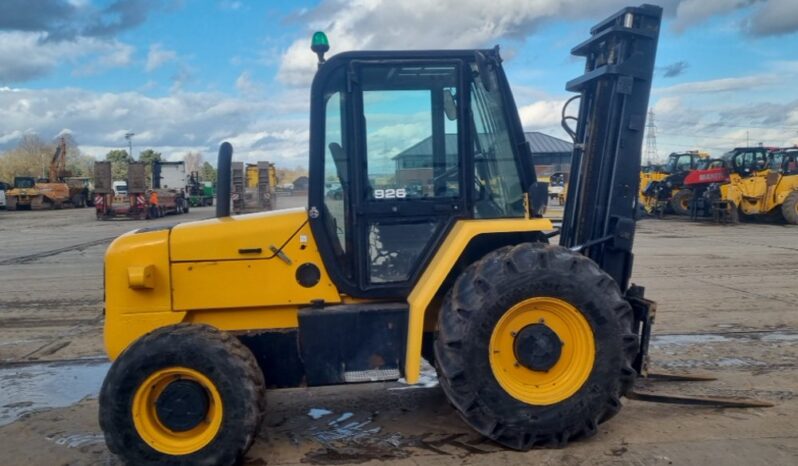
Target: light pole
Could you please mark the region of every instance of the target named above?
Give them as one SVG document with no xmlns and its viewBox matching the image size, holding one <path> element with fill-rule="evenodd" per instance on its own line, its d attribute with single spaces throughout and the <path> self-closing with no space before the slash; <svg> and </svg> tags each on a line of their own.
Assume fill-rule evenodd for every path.
<svg viewBox="0 0 798 466">
<path fill-rule="evenodd" d="M 129 132 L 125 134 L 125 139 L 127 139 L 129 144 L 129 155 L 131 160 L 135 160 L 133 156 L 132 141 L 132 137 L 136 134 L 132 132 Z"/>
</svg>

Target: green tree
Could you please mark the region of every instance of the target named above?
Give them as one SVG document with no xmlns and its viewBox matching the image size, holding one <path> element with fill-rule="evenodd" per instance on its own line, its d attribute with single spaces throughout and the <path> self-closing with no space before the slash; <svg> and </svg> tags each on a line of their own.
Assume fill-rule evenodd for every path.
<svg viewBox="0 0 798 466">
<path fill-rule="evenodd" d="M 133 161 L 132 159 L 126 150 L 115 149 L 110 151 L 106 154 L 106 161 L 110 161 L 112 164 L 112 175 L 113 181 L 126 180 L 127 178 L 127 167 L 129 163 Z"/>
<path fill-rule="evenodd" d="M 151 149 L 147 149 L 140 152 L 139 157 L 139 161 L 145 163 L 145 171 L 146 181 L 148 186 L 152 186 L 152 165 L 154 161 L 160 161 L 162 160 L 161 156 L 162 154 Z"/>
<path fill-rule="evenodd" d="M 201 179 L 204 181 L 210 181 L 215 183 L 217 178 L 217 171 L 209 162 L 205 161 L 202 166 L 201 173 Z"/>
<path fill-rule="evenodd" d="M 35 134 L 25 134 L 16 147 L 0 155 L 0 180 L 8 182 L 12 182 L 15 176 L 23 176 L 44 177 L 48 176 L 47 169 L 55 149 L 55 146 L 46 143 Z"/>
</svg>

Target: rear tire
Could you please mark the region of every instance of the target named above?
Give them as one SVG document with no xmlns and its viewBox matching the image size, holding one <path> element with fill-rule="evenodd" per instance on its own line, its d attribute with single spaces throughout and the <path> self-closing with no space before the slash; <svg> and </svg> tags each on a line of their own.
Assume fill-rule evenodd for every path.
<svg viewBox="0 0 798 466">
<path fill-rule="evenodd" d="M 690 207 L 692 202 L 693 194 L 692 190 L 688 189 L 681 189 L 673 196 L 670 202 L 671 209 L 678 215 L 690 215 Z"/>
<path fill-rule="evenodd" d="M 784 217 L 787 222 L 794 225 L 798 225 L 798 191 L 794 191 L 787 196 L 781 207 L 782 213 Z"/>
<path fill-rule="evenodd" d="M 614 280 L 589 259 L 562 247 L 527 243 L 494 251 L 467 268 L 459 277 L 445 299 L 440 312 L 435 346 L 436 366 L 442 388 L 465 421 L 478 432 L 507 447 L 523 450 L 536 446 L 564 446 L 571 438 L 588 437 L 596 433 L 598 424 L 614 416 L 621 408 L 620 397 L 632 388 L 636 375 L 632 365 L 639 348 L 638 338 L 632 331 L 632 310 Z M 508 390 L 494 357 L 497 352 L 493 343 L 507 316 L 517 311 L 519 304 L 540 299 L 564 303 L 573 310 L 573 318 L 584 321 L 595 345 L 584 345 L 585 340 L 564 341 L 562 348 L 575 344 L 592 349 L 593 364 L 582 363 L 581 372 L 588 371 L 580 383 L 573 386 L 574 393 L 561 392 L 559 401 L 526 402 L 540 394 L 537 385 L 521 385 L 531 395 L 525 400 Z M 548 377 L 549 369 L 535 371 L 516 362 L 500 369 L 506 373 Z M 580 365 L 575 349 L 570 360 L 564 355 L 550 370 L 554 374 L 562 362 L 569 369 Z M 516 342 L 532 324 L 510 333 Z M 555 334 L 561 339 L 569 333 L 555 330 Z M 539 311 L 535 307 L 519 315 Z M 556 321 L 550 319 L 548 325 L 555 327 Z"/>
<path fill-rule="evenodd" d="M 100 406 L 99 419 L 108 448 L 128 464 L 145 465 L 174 465 L 197 464 L 232 465 L 241 459 L 254 440 L 265 412 L 265 395 L 263 375 L 252 353 L 236 338 L 230 334 L 205 325 L 179 324 L 158 329 L 142 337 L 125 350 L 113 364 L 102 386 L 99 401 Z M 201 397 L 204 388 L 205 404 L 187 404 Z M 189 385 L 189 396 L 184 396 L 185 385 Z M 173 396 L 165 396 L 171 386 Z M 181 425 L 187 422 L 193 423 L 188 428 Z M 204 406 L 204 410 L 197 410 L 195 406 Z M 170 429 L 166 425 L 182 426 Z M 173 387 L 177 383 L 184 386 Z"/>
</svg>

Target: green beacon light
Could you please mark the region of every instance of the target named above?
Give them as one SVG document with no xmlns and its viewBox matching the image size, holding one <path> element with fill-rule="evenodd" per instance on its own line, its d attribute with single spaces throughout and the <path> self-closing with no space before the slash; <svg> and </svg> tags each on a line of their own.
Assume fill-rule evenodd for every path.
<svg viewBox="0 0 798 466">
<path fill-rule="evenodd" d="M 318 63 L 319 67 L 325 62 L 324 55 L 329 49 L 329 42 L 325 32 L 318 31 L 313 34 L 312 38 L 311 49 L 318 57 Z"/>
</svg>

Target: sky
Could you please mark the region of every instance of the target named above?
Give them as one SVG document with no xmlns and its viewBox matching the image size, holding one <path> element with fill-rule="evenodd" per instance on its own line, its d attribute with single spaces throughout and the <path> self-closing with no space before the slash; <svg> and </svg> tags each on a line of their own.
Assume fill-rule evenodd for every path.
<svg viewBox="0 0 798 466">
<path fill-rule="evenodd" d="M 570 57 L 570 48 L 587 38 L 590 26 L 627 4 L 631 0 L 325 0 L 261 1 L 197 0 L 0 0 L 0 151 L 13 147 L 28 132 L 49 140 L 70 131 L 84 153 L 101 158 L 110 150 L 128 147 L 124 135 L 133 131 L 134 154 L 149 147 L 176 161 L 189 151 L 199 151 L 212 162 L 221 141 L 232 142 L 237 160 L 267 160 L 289 167 L 307 164 L 309 88 L 317 59 L 309 48 L 311 33 L 321 29 L 328 34 L 332 54 L 346 50 L 478 48 L 499 45 L 525 129 L 567 138 L 559 127 L 561 106 L 568 97 L 565 82 L 580 75 L 584 61 Z M 652 97 L 658 157 L 663 159 L 669 152 L 699 149 L 718 155 L 735 146 L 754 144 L 781 146 L 798 144 L 798 0 L 659 0 L 665 10 Z"/>
</svg>

